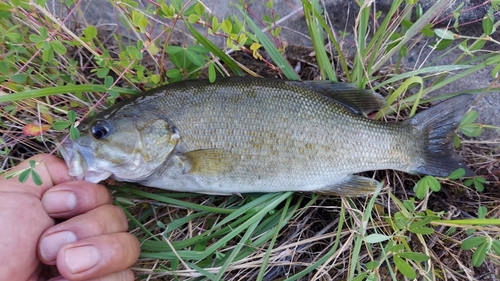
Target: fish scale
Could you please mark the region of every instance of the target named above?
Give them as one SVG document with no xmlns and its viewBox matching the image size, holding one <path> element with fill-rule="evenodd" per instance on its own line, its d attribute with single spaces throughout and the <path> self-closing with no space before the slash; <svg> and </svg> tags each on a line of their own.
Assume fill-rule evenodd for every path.
<svg viewBox="0 0 500 281">
<path fill-rule="evenodd" d="M 449 138 L 463 113 L 464 96 L 449 100 L 416 116 L 408 121 L 397 123 L 385 123 L 366 118 L 363 114 L 380 109 L 384 100 L 377 94 L 342 83 L 324 82 L 306 82 L 250 78 L 225 78 L 212 84 L 205 80 L 183 81 L 149 91 L 85 120 L 79 128 L 81 137 L 72 143 L 63 144 L 63 154 L 74 176 L 94 181 L 101 180 L 96 171 L 102 170 L 120 180 L 136 182 L 149 186 L 173 190 L 214 194 L 227 194 L 252 192 L 309 191 L 351 196 L 365 195 L 376 191 L 381 187 L 377 181 L 351 174 L 370 170 L 391 169 L 414 173 L 443 175 L 463 166 L 469 176 L 472 172 L 453 154 Z M 104 130 L 107 134 L 103 140 L 92 135 L 92 130 Z M 92 163 L 88 169 L 93 172 L 87 176 L 81 172 L 88 163 Z M 121 145 L 126 139 L 130 145 Z M 127 163 L 126 158 L 135 160 Z M 87 164 L 80 163 L 84 158 Z"/>
</svg>

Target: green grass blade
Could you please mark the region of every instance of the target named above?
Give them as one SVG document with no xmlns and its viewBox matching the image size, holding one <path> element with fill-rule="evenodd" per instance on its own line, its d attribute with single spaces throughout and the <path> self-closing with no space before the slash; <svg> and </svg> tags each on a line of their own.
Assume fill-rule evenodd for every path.
<svg viewBox="0 0 500 281">
<path fill-rule="evenodd" d="M 193 28 L 189 22 L 183 21 L 195 39 L 202 44 L 205 48 L 211 52 L 223 61 L 236 76 L 243 76 L 243 72 L 238 66 L 234 60 L 226 54 L 219 48 L 213 43 L 205 37 L 194 28 Z"/>
<path fill-rule="evenodd" d="M 32 98 L 37 98 L 60 94 L 70 93 L 77 92 L 107 92 L 106 88 L 102 85 L 96 85 L 82 84 L 80 85 L 72 85 L 53 87 L 46 88 L 26 91 L 5 95 L 0 96 L 0 102 L 9 102 L 22 100 Z M 139 91 L 123 88 L 117 87 L 113 87 L 113 91 L 114 90 L 122 94 L 131 94 L 131 95 L 139 93 Z"/>
<path fill-rule="evenodd" d="M 247 241 L 249 240 L 250 236 L 254 233 L 255 229 L 259 224 L 263 217 L 259 217 L 255 222 L 251 224 L 241 239 L 241 242 L 236 245 L 230 252 L 230 254 L 225 262 L 220 269 L 218 275 L 216 276 L 216 280 L 222 280 L 224 274 L 227 268 L 228 268 Z"/>
<path fill-rule="evenodd" d="M 254 213 L 255 212 L 262 207 L 270 200 L 272 201 L 275 196 L 276 198 L 276 193 L 267 193 L 269 194 L 265 194 L 237 209 L 232 213 L 225 218 L 212 228 L 217 228 L 229 222 L 230 221 L 239 217 L 243 214 L 252 210 L 253 209 L 255 209 Z"/>
<path fill-rule="evenodd" d="M 257 38 L 268 53 L 274 62 L 283 73 L 287 79 L 294 80 L 300 80 L 300 78 L 289 63 L 283 56 L 281 53 L 271 41 L 259 28 L 251 18 L 243 11 L 242 7 L 237 6 L 242 15 L 247 23 L 250 27 Z"/>
<path fill-rule="evenodd" d="M 311 4 L 311 3 L 306 0 L 302 0 L 302 3 L 305 9 L 305 6 L 311 7 L 310 10 L 313 12 L 314 16 L 318 21 L 318 22 L 322 27 L 324 31 L 326 31 L 337 52 L 339 59 L 343 72 L 346 76 L 347 81 L 351 81 L 351 75 L 341 48 L 336 39 L 331 29 L 327 24 L 325 21 L 318 12 L 314 9 L 312 9 Z"/>
<path fill-rule="evenodd" d="M 427 73 L 450 72 L 465 69 L 472 67 L 471 65 L 445 65 L 441 66 L 434 66 L 422 68 L 416 70 L 403 73 L 386 80 L 379 84 L 373 86 L 373 90 L 377 90 L 384 86 L 392 83 L 398 81 L 411 77 L 416 76 Z"/>
<path fill-rule="evenodd" d="M 319 19 L 316 15 L 320 15 L 316 8 L 318 4 L 317 0 L 313 0 L 313 5 L 305 0 L 302 0 L 303 7 L 304 13 L 306 19 L 310 37 L 311 37 L 318 64 L 323 81 L 327 78 L 331 81 L 338 81 L 333 68 L 332 64 L 329 59 L 324 46 L 323 27 L 318 24 Z"/>
<path fill-rule="evenodd" d="M 343 204 L 340 209 L 340 213 L 339 222 L 337 229 L 337 234 L 335 242 L 331 249 L 323 256 L 314 263 L 298 273 L 284 280 L 286 281 L 294 281 L 298 280 L 311 272 L 319 267 L 332 257 L 338 249 L 340 242 L 342 232 L 345 221 L 345 214 L 346 206 Z"/>
<path fill-rule="evenodd" d="M 133 194 L 160 202 L 197 210 L 210 212 L 212 213 L 229 214 L 235 211 L 231 209 L 220 208 L 205 206 L 191 203 L 180 200 L 174 199 L 164 196 L 143 191 L 134 188 L 123 186 L 112 186 L 111 189 L 118 190 L 122 191 L 126 193 Z"/>
<path fill-rule="evenodd" d="M 270 243 L 267 250 L 263 260 L 262 265 L 259 271 L 257 278 L 257 280 L 262 280 L 264 276 L 265 270 L 267 269 L 267 265 L 269 261 L 270 256 L 275 243 L 278 236 L 281 228 L 280 227 L 276 227 L 274 234 Z M 280 221 L 285 221 L 285 217 L 289 208 L 292 197 L 288 197 L 280 217 Z"/>
<path fill-rule="evenodd" d="M 125 208 L 120 204 L 115 201 L 114 203 L 118 206 L 121 207 L 124 212 L 129 220 L 130 220 L 129 225 L 132 224 L 134 224 L 146 233 L 155 240 L 159 241 L 161 240 L 152 233 L 138 220 Z"/>
<path fill-rule="evenodd" d="M 365 70 L 364 67 L 366 52 L 366 39 L 369 22 L 370 10 L 369 0 L 360 0 L 360 11 L 358 15 L 359 22 L 357 26 L 356 55 L 354 61 L 353 78 L 357 83 L 358 88 L 364 88 L 365 84 L 364 79 L 364 74 Z"/>
<path fill-rule="evenodd" d="M 372 69 L 376 70 L 380 68 L 398 51 L 410 40 L 419 34 L 423 28 L 445 10 L 449 7 L 449 0 L 438 0 L 429 10 L 425 13 L 410 27 L 408 29 L 399 43 L 384 56 L 373 65 Z"/>
</svg>

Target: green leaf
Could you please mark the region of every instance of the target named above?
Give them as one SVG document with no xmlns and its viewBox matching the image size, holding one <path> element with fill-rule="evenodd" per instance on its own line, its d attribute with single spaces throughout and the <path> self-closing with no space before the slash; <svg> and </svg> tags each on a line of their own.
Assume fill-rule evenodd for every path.
<svg viewBox="0 0 500 281">
<path fill-rule="evenodd" d="M 167 4 L 163 3 L 160 6 L 160 8 L 162 12 L 166 18 L 172 18 L 174 14 L 174 10 L 173 6 L 168 6 Z"/>
<path fill-rule="evenodd" d="M 119 92 L 113 89 L 109 89 L 111 90 L 108 90 L 108 95 L 109 93 L 110 97 L 115 99 L 119 97 Z"/>
<path fill-rule="evenodd" d="M 483 219 L 484 219 L 486 214 L 487 214 L 488 211 L 486 207 L 482 206 L 481 205 L 478 209 L 478 218 Z"/>
<path fill-rule="evenodd" d="M 422 179 L 420 179 L 414 187 L 415 196 L 419 199 L 423 199 L 427 194 L 429 189 L 429 187 L 423 177 Z"/>
<path fill-rule="evenodd" d="M 36 34 L 30 34 L 29 36 L 29 40 L 34 43 L 36 43 L 44 41 L 44 40 L 45 39 L 40 36 Z"/>
<path fill-rule="evenodd" d="M 198 22 L 200 20 L 200 16 L 196 14 L 190 14 L 188 17 L 188 22 L 192 24 Z"/>
<path fill-rule="evenodd" d="M 491 73 L 491 75 L 493 79 L 497 79 L 496 78 L 500 71 L 500 63 L 498 63 L 493 69 Z"/>
<path fill-rule="evenodd" d="M 63 121 L 57 121 L 53 123 L 53 129 L 56 130 L 63 130 L 70 126 L 72 123 L 73 122 Z"/>
<path fill-rule="evenodd" d="M 431 37 L 434 35 L 434 31 L 432 29 L 433 25 L 430 23 L 426 25 L 421 31 L 424 36 Z"/>
<path fill-rule="evenodd" d="M 475 179 L 468 179 L 463 182 L 465 186 L 471 186 L 473 184 L 474 180 Z"/>
<path fill-rule="evenodd" d="M 365 265 L 368 270 L 374 270 L 379 267 L 380 263 L 380 261 L 369 261 L 371 262 L 367 262 Z"/>
<path fill-rule="evenodd" d="M 13 9 L 14 8 L 10 5 L 5 4 L 1 3 L 0 4 L 0 11 L 9 11 Z"/>
<path fill-rule="evenodd" d="M 490 35 L 491 34 L 495 31 L 494 27 L 494 23 L 493 19 L 489 16 L 485 16 L 483 19 L 482 24 L 483 31 L 486 35 Z"/>
<path fill-rule="evenodd" d="M 212 19 L 212 28 L 213 32 L 216 32 L 220 30 L 222 26 L 222 24 L 218 22 L 218 18 L 215 16 L 213 16 Z"/>
<path fill-rule="evenodd" d="M 34 160 L 29 160 L 29 164 L 32 169 L 34 169 L 36 166 L 36 161 Z"/>
<path fill-rule="evenodd" d="M 394 263 L 400 272 L 405 276 L 410 279 L 415 279 L 416 277 L 416 273 L 414 269 L 404 260 L 397 255 L 394 255 L 393 258 Z"/>
<path fill-rule="evenodd" d="M 210 62 L 208 68 L 208 75 L 210 83 L 213 83 L 216 79 L 216 72 L 214 62 Z"/>
<path fill-rule="evenodd" d="M 179 69 L 175 68 L 170 68 L 172 69 L 168 69 L 166 73 L 167 77 L 172 78 L 173 78 L 177 77 L 181 75 L 181 71 Z"/>
<path fill-rule="evenodd" d="M 42 185 L 42 180 L 39 174 L 33 169 L 31 171 L 31 175 L 34 183 L 39 186 Z"/>
<path fill-rule="evenodd" d="M 458 169 L 451 173 L 447 178 L 450 179 L 455 180 L 453 179 L 458 179 L 464 176 L 465 174 L 465 169 L 461 168 L 458 168 Z"/>
<path fill-rule="evenodd" d="M 179 13 L 181 11 L 182 7 L 182 0 L 172 0 L 171 2 L 173 6 L 173 7 L 175 10 L 175 12 Z"/>
<path fill-rule="evenodd" d="M 440 191 L 441 187 L 439 182 L 435 177 L 431 176 L 426 176 L 427 178 L 427 183 L 429 186 L 429 188 L 435 192 L 436 192 Z"/>
<path fill-rule="evenodd" d="M 76 120 L 76 112 L 73 110 L 69 110 L 67 114 L 68 120 L 72 123 L 74 123 Z"/>
<path fill-rule="evenodd" d="M 377 243 L 389 240 L 392 237 L 386 235 L 380 234 L 374 233 L 376 234 L 371 234 L 365 237 L 364 239 L 366 243 Z"/>
<path fill-rule="evenodd" d="M 479 245 L 472 257 L 472 262 L 473 266 L 478 267 L 482 265 L 485 259 L 487 252 L 489 249 L 489 243 L 484 243 L 480 245 Z"/>
<path fill-rule="evenodd" d="M 225 33 L 229 35 L 230 34 L 232 33 L 232 23 L 228 20 L 224 20 L 222 23 L 222 29 Z"/>
<path fill-rule="evenodd" d="M 416 228 L 418 227 L 422 227 L 426 226 L 432 221 L 436 218 L 431 216 L 433 215 L 429 215 L 418 221 L 413 222 L 411 225 L 411 226 Z"/>
<path fill-rule="evenodd" d="M 26 74 L 22 73 L 17 73 L 19 74 L 15 74 L 10 77 L 13 82 L 20 84 L 24 84 L 26 82 L 27 76 Z"/>
<path fill-rule="evenodd" d="M 187 49 L 186 50 L 186 58 L 195 65 L 200 67 L 204 65 L 205 63 L 205 62 L 202 56 L 197 53 L 194 52 Z"/>
<path fill-rule="evenodd" d="M 101 68 L 96 71 L 96 73 L 97 77 L 101 78 L 105 78 L 108 74 L 110 70 L 108 67 L 103 67 L 105 68 Z"/>
<path fill-rule="evenodd" d="M 458 135 L 458 134 L 455 133 L 454 135 L 454 139 L 453 142 L 454 148 L 459 148 L 461 141 L 460 143 L 460 139 Z"/>
<path fill-rule="evenodd" d="M 460 122 L 460 126 L 462 125 L 469 124 L 473 123 L 478 117 L 478 115 L 477 111 L 473 110 L 472 110 L 467 113 L 466 113 Z"/>
<path fill-rule="evenodd" d="M 500 256 L 500 241 L 496 240 L 493 240 L 492 243 L 491 248 L 495 251 L 493 252 L 497 253 L 495 254 Z"/>
<path fill-rule="evenodd" d="M 416 227 L 418 228 L 412 227 L 410 225 L 409 231 L 416 234 L 429 235 L 434 233 L 434 229 L 427 227 Z"/>
<path fill-rule="evenodd" d="M 51 47 L 55 50 L 54 51 L 60 55 L 64 55 L 65 54 L 67 50 L 66 47 L 59 41 L 55 40 L 50 42 Z"/>
<path fill-rule="evenodd" d="M 46 27 L 42 27 L 39 29 L 40 35 L 41 37 L 45 39 L 48 38 L 48 29 Z"/>
<path fill-rule="evenodd" d="M 80 134 L 77 128 L 74 127 L 74 125 L 71 125 L 70 130 L 70 138 L 71 140 L 75 140 L 79 138 Z"/>
<path fill-rule="evenodd" d="M 54 59 L 54 50 L 51 48 L 44 50 L 42 55 L 43 61 L 48 62 L 52 62 Z"/>
<path fill-rule="evenodd" d="M 474 186 L 478 192 L 480 192 L 484 191 L 484 186 L 481 182 L 476 179 L 474 179 Z"/>
<path fill-rule="evenodd" d="M 147 19 L 144 15 L 144 14 L 136 10 L 132 10 L 132 23 L 134 26 L 134 27 L 138 28 L 141 33 L 146 33 Z"/>
<path fill-rule="evenodd" d="M 167 46 L 166 49 L 167 54 L 171 55 L 179 53 L 185 50 L 184 48 L 177 46 Z"/>
<path fill-rule="evenodd" d="M 192 45 L 187 47 L 186 48 L 186 49 L 200 54 L 206 54 L 210 52 L 203 46 L 197 45 Z"/>
<path fill-rule="evenodd" d="M 109 76 L 106 76 L 104 82 L 104 84 L 107 89 L 111 88 L 111 85 L 112 87 L 114 81 L 113 77 Z"/>
<path fill-rule="evenodd" d="M 465 135 L 471 137 L 476 137 L 480 135 L 481 135 L 484 130 L 482 124 L 473 123 L 471 124 L 465 124 L 460 126 L 460 131 Z"/>
<path fill-rule="evenodd" d="M 478 176 L 474 178 L 475 181 L 483 183 L 486 183 L 486 179 L 485 178 L 481 176 Z"/>
<path fill-rule="evenodd" d="M 455 38 L 455 34 L 452 32 L 448 30 L 444 29 L 435 29 L 434 31 L 435 35 L 441 38 L 449 40 L 454 40 Z"/>
<path fill-rule="evenodd" d="M 88 39 L 94 39 L 97 35 L 97 30 L 94 26 L 90 25 L 83 30 L 83 32 L 84 36 Z"/>
<path fill-rule="evenodd" d="M 409 252 L 401 252 L 403 253 L 398 253 L 397 255 L 403 258 L 405 258 L 418 262 L 425 262 L 429 260 L 430 258 L 430 257 L 426 255 L 421 253 Z"/>
<path fill-rule="evenodd" d="M 468 238 L 462 242 L 461 247 L 461 249 L 465 250 L 469 250 L 483 243 L 486 243 L 486 238 L 482 236 L 474 236 L 476 237 L 472 237 Z"/>
<path fill-rule="evenodd" d="M 28 168 L 21 172 L 19 176 L 19 180 L 21 183 L 25 183 L 28 179 L 30 174 L 31 168 Z"/>
<path fill-rule="evenodd" d="M 195 10 L 196 14 L 200 16 L 201 17 L 203 15 L 204 11 L 204 6 L 202 4 L 198 3 L 195 6 Z"/>
<path fill-rule="evenodd" d="M 443 50 L 447 48 L 453 41 L 454 40 L 452 40 L 443 39 L 436 42 L 430 44 L 430 46 L 436 50 Z"/>
<path fill-rule="evenodd" d="M 351 280 L 352 281 L 361 281 L 365 280 L 365 278 L 368 274 L 368 272 L 362 272 L 362 273 Z"/>
<path fill-rule="evenodd" d="M 47 50 L 52 49 L 52 48 L 49 42 L 44 40 L 42 43 L 42 48 L 43 50 Z"/>
</svg>

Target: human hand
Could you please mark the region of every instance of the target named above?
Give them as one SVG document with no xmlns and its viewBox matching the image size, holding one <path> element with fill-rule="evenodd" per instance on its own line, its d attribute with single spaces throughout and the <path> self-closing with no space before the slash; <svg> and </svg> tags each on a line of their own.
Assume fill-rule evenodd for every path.
<svg viewBox="0 0 500 281">
<path fill-rule="evenodd" d="M 35 168 L 42 180 L 42 186 L 37 186 L 30 177 L 26 183 L 20 183 L 17 177 L 7 180 L 4 176 L 0 176 L 0 280 L 45 280 L 56 277 L 50 280 L 133 280 L 134 276 L 129 267 L 137 260 L 140 250 L 138 240 L 127 232 L 127 223 L 126 216 L 120 208 L 112 205 L 111 195 L 104 186 L 83 181 L 73 181 L 68 174 L 68 169 L 64 161 L 54 156 L 38 155 L 29 159 L 42 162 Z M 30 167 L 27 159 L 13 170 L 17 171 Z M 67 219 L 55 225 L 54 219 Z"/>
</svg>

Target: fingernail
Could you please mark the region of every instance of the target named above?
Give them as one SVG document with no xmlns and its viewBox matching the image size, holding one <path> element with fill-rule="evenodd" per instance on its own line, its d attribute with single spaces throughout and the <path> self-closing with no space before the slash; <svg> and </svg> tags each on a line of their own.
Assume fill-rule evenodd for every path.
<svg viewBox="0 0 500 281">
<path fill-rule="evenodd" d="M 48 262 L 56 260 L 57 255 L 60 249 L 64 246 L 70 243 L 77 241 L 77 237 L 73 232 L 67 231 L 62 231 L 47 236 L 42 239 L 40 243 L 40 252 L 42 257 Z"/>
<path fill-rule="evenodd" d="M 56 214 L 70 212 L 75 208 L 76 204 L 76 197 L 74 193 L 69 191 L 56 191 L 47 193 L 43 198 L 42 201 L 43 206 L 48 214 Z"/>
<path fill-rule="evenodd" d="M 91 246 L 81 246 L 83 247 L 70 248 L 65 251 L 65 261 L 68 268 L 73 274 L 79 273 L 87 270 L 93 267 L 98 263 L 100 256 L 98 251 L 95 247 Z"/>
</svg>

